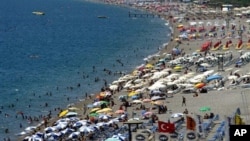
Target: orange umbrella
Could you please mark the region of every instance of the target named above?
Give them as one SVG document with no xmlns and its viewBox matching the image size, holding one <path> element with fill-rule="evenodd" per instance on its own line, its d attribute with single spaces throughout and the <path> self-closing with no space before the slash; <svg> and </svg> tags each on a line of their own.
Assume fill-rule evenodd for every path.
<svg viewBox="0 0 250 141">
<path fill-rule="evenodd" d="M 196 88 L 200 89 L 201 88 L 205 86 L 206 84 L 201 82 L 201 83 L 196 84 L 195 87 Z"/>
</svg>

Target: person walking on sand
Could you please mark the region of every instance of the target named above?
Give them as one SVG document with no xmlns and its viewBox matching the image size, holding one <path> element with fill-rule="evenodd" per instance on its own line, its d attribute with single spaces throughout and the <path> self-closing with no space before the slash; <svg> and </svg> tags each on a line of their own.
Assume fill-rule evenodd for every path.
<svg viewBox="0 0 250 141">
<path fill-rule="evenodd" d="M 186 107 L 186 99 L 183 95 L 182 98 L 182 106 L 184 106 L 185 105 Z"/>
</svg>

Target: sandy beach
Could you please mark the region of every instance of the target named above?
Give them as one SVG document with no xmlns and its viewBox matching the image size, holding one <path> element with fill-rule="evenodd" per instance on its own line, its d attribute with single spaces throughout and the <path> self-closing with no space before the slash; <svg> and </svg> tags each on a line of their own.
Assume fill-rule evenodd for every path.
<svg viewBox="0 0 250 141">
<path fill-rule="evenodd" d="M 194 13 L 200 9 L 196 6 L 192 7 L 190 12 L 186 13 L 188 8 L 187 4 L 179 3 L 171 3 L 166 6 L 161 6 L 162 10 L 167 8 L 169 12 L 160 12 L 156 5 L 149 7 L 140 7 L 134 6 L 134 7 L 155 12 L 164 17 L 166 21 L 172 28 L 172 39 L 159 53 L 145 61 L 145 64 L 131 71 L 131 74 L 127 74 L 123 77 L 109 85 L 110 87 L 95 95 L 92 95 L 88 98 L 72 105 L 64 115 L 60 117 L 54 117 L 47 119 L 35 130 L 32 129 L 33 132 L 44 132 L 47 127 L 52 126 L 60 119 L 66 118 L 67 113 L 70 111 L 76 112 L 79 119 L 83 119 L 90 120 L 92 125 L 98 117 L 92 118 L 89 113 L 102 113 L 113 117 L 108 119 L 114 119 L 117 117 L 121 117 L 118 122 L 112 123 L 110 127 L 116 125 L 121 128 L 128 119 L 134 118 L 139 119 L 145 123 L 149 123 L 153 119 L 151 115 L 155 115 L 159 118 L 147 128 L 158 127 L 158 121 L 166 121 L 176 122 L 182 117 L 185 119 L 187 115 L 194 117 L 199 114 L 202 118 L 206 114 L 212 113 L 219 116 L 216 125 L 210 128 L 208 133 L 203 137 L 198 140 L 208 140 L 212 139 L 220 123 L 225 120 L 225 117 L 233 117 L 238 107 L 241 112 L 241 117 L 246 124 L 250 123 L 249 114 L 249 95 L 247 95 L 247 89 L 243 87 L 243 79 L 236 84 L 233 84 L 233 80 L 237 80 L 243 76 L 248 75 L 249 71 L 249 65 L 247 60 L 242 65 L 235 67 L 237 60 L 243 55 L 248 53 L 247 46 L 248 46 L 249 34 L 245 30 L 239 38 L 239 26 L 248 30 L 250 27 L 245 17 L 235 17 L 235 19 L 231 19 L 229 29 L 222 30 L 222 27 L 225 22 L 225 18 L 221 18 L 219 13 L 217 17 L 209 15 Z M 224 57 L 224 64 L 221 69 L 218 63 L 218 58 L 214 60 L 203 59 L 203 63 L 207 63 L 206 71 L 199 71 L 196 64 L 200 58 L 209 56 L 218 57 L 218 53 L 223 53 Z M 184 27 L 186 31 L 190 26 L 197 30 L 200 26 L 206 29 L 201 32 L 194 32 L 189 34 L 188 37 L 180 37 L 183 33 L 179 27 Z M 160 91 L 165 95 L 157 100 L 153 100 L 151 94 L 155 91 Z M 204 42 L 212 42 L 212 45 L 205 51 L 200 51 Z M 89 135 L 79 136 L 74 140 L 94 140 Z M 110 102 L 103 107 L 100 104 L 96 106 L 90 105 L 103 100 Z M 176 118 L 171 117 L 175 113 L 182 113 L 187 109 L 188 113 Z M 228 40 L 232 40 L 232 45 L 226 50 L 222 49 Z M 208 76 L 218 75 L 222 78 L 206 81 Z M 191 78 L 202 74 L 202 78 L 195 82 L 191 82 Z M 181 135 L 186 128 L 185 121 L 178 130 Z M 153 86 L 160 80 L 165 85 L 154 89 Z M 211 50 L 218 41 L 221 41 L 219 50 Z M 214 25 L 216 28 L 212 35 L 205 35 Z M 244 46 L 238 50 L 236 47 L 241 38 Z M 174 65 L 176 58 L 183 58 L 180 63 Z M 188 88 L 195 88 L 194 92 L 183 92 Z M 164 72 L 166 74 L 156 77 L 156 72 Z M 146 112 L 150 112 L 149 116 L 142 115 L 142 109 Z M 166 58 L 170 59 L 159 65 L 160 60 Z M 236 27 L 234 35 L 231 28 L 234 23 Z M 209 107 L 208 111 L 202 111 L 201 107 Z M 196 88 L 198 83 L 204 83 L 204 86 Z M 132 133 L 134 139 L 140 130 Z M 159 137 L 159 133 L 157 130 L 154 134 L 155 138 Z M 111 110 L 100 112 L 103 108 L 110 108 Z M 165 110 L 159 111 L 160 106 L 165 106 Z M 27 134 L 19 138 L 22 140 L 27 136 L 32 134 Z M 119 4 L 122 2 L 113 1 L 112 4 Z M 93 112 L 93 109 L 98 107 L 101 108 Z M 147 103 L 142 101 L 146 99 L 150 99 Z M 206 92 L 201 92 L 202 88 L 206 89 Z M 191 61 L 185 59 L 191 56 Z M 176 47 L 179 52 L 175 54 Z M 183 105 L 183 97 L 185 97 L 185 102 Z M 120 113 L 116 112 L 118 110 L 124 111 Z M 173 55 L 168 58 L 169 53 Z M 211 71 L 208 75 L 204 73 Z M 127 116 L 123 119 L 121 115 Z M 229 55 L 233 57 L 229 60 Z M 122 102 L 122 97 L 126 100 Z M 184 137 L 183 140 L 189 140 Z M 129 106 L 125 105 L 126 101 Z M 227 138 L 223 135 L 223 139 Z M 245 86 L 249 83 L 247 81 Z M 61 140 L 68 140 L 64 138 Z M 214 24 L 220 24 L 217 26 Z M 103 122 L 104 120 L 98 120 Z"/>
</svg>

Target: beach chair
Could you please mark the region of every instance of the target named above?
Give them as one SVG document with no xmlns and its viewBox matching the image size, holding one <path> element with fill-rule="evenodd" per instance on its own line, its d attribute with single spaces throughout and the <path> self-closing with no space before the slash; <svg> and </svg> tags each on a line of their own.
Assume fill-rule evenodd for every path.
<svg viewBox="0 0 250 141">
<path fill-rule="evenodd" d="M 230 48 L 231 45 L 232 47 L 232 41 L 230 40 L 225 43 L 227 44 L 222 46 L 224 47 L 221 49 L 225 50 L 229 50 Z"/>
<path fill-rule="evenodd" d="M 238 50 L 242 49 L 244 45 L 242 41 L 243 40 L 239 40 L 239 41 L 236 46 L 235 49 Z"/>
<path fill-rule="evenodd" d="M 214 46 L 210 49 L 213 51 L 219 50 L 223 45 L 222 46 L 221 41 L 218 41 L 218 42 L 214 44 Z"/>
</svg>

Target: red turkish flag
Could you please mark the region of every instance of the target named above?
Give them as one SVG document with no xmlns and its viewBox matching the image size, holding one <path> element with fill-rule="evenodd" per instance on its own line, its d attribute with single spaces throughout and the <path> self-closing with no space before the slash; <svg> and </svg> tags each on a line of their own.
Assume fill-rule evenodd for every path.
<svg viewBox="0 0 250 141">
<path fill-rule="evenodd" d="M 174 123 L 167 122 L 166 124 L 166 122 L 158 121 L 158 128 L 159 132 L 173 133 L 175 131 L 175 127 Z"/>
</svg>

